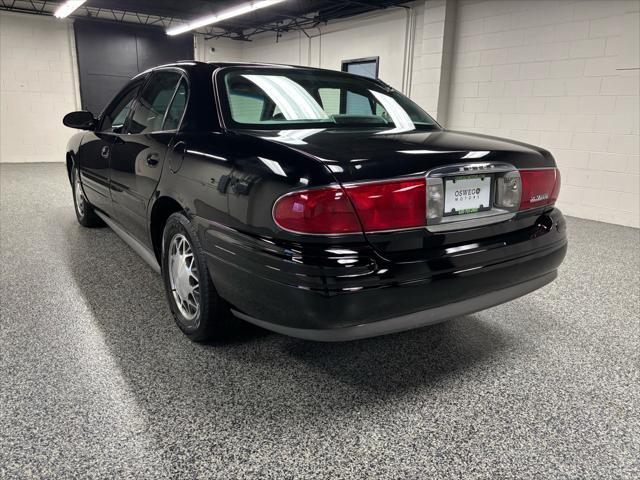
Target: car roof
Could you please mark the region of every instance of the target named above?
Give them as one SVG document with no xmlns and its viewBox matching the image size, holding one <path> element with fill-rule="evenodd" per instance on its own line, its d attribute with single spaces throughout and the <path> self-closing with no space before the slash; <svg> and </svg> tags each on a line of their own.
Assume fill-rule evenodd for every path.
<svg viewBox="0 0 640 480">
<path fill-rule="evenodd" d="M 211 72 L 226 67 L 267 67 L 277 69 L 291 69 L 332 73 L 337 73 L 362 79 L 365 78 L 387 88 L 391 88 L 386 83 L 379 79 L 364 77 L 350 73 L 327 69 L 306 66 L 260 62 L 204 62 L 193 60 L 181 60 L 176 62 L 157 66 L 148 69 L 135 76 L 140 76 L 145 75 L 152 71 L 160 69 L 173 67 L 197 71 L 207 70 Z"/>
<path fill-rule="evenodd" d="M 216 70 L 220 68 L 236 66 L 253 67 L 267 67 L 287 69 L 314 70 L 327 71 L 336 72 L 332 70 L 296 65 L 261 62 L 205 62 L 194 60 L 180 60 L 175 62 L 152 67 L 140 73 L 146 73 L 158 69 L 170 67 L 178 67 L 188 69 L 201 69 Z"/>
</svg>

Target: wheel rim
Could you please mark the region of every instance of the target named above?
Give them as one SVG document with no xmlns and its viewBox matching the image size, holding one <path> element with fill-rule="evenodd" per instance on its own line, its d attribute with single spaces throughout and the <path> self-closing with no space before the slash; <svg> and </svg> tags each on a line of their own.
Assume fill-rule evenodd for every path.
<svg viewBox="0 0 640 480">
<path fill-rule="evenodd" d="M 85 208 L 85 200 L 83 191 L 80 182 L 76 173 L 74 189 L 75 194 L 76 206 L 78 212 L 80 216 L 84 216 Z"/>
<path fill-rule="evenodd" d="M 200 307 L 200 300 L 199 279 L 197 267 L 192 248 L 189 242 L 185 236 L 181 234 L 176 234 L 172 239 L 170 243 L 168 265 L 170 283 L 173 296 L 178 309 L 185 319 L 190 321 L 195 319 L 199 313 Z"/>
</svg>

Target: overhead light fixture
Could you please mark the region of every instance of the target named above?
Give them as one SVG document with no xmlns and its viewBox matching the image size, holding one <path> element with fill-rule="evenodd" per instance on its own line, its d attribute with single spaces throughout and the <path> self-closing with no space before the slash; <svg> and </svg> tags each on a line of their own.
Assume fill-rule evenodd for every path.
<svg viewBox="0 0 640 480">
<path fill-rule="evenodd" d="M 54 16 L 60 19 L 65 18 L 75 11 L 77 9 L 87 1 L 85 0 L 69 0 L 64 3 L 54 12 Z"/>
<path fill-rule="evenodd" d="M 213 15 L 197 19 L 184 25 L 171 28 L 166 30 L 167 35 L 176 35 L 200 28 L 209 25 L 234 17 L 246 14 L 253 11 L 271 6 L 286 1 L 284 0 L 262 0 L 258 1 L 254 1 L 244 5 L 224 11 L 216 15 Z"/>
<path fill-rule="evenodd" d="M 470 151 L 460 159 L 467 159 L 482 158 L 492 152 L 489 151 Z"/>
</svg>

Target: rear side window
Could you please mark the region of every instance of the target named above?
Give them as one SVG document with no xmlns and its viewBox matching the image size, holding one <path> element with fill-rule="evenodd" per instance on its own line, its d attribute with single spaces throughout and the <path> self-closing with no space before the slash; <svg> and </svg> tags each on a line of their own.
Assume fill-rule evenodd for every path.
<svg viewBox="0 0 640 480">
<path fill-rule="evenodd" d="M 353 115 L 372 115 L 371 103 L 368 98 L 360 94 L 347 90 L 335 88 L 321 88 L 317 90 L 322 102 L 323 110 L 332 115 L 346 114 Z M 375 113 L 377 116 L 380 109 L 377 109 Z"/>
<path fill-rule="evenodd" d="M 247 89 L 247 91 L 230 92 L 229 96 L 229 100 L 233 118 L 238 122 L 243 123 L 257 123 L 261 121 L 265 103 L 265 97 L 256 89 L 253 91 Z"/>
<path fill-rule="evenodd" d="M 373 113 L 371 108 L 371 104 L 368 98 L 362 95 L 349 91 L 347 91 L 346 98 L 346 114 L 351 115 L 372 115 Z"/>
<path fill-rule="evenodd" d="M 331 115 L 340 114 L 340 98 L 341 92 L 339 88 L 319 88 L 318 93 L 322 102 L 322 105 L 325 111 L 326 112 Z"/>
<path fill-rule="evenodd" d="M 170 72 L 163 71 L 154 73 L 142 92 L 137 102 L 133 112 L 129 128 L 129 133 L 136 134 L 146 133 L 162 130 L 165 114 L 176 90 L 177 85 L 181 78 L 180 74 L 176 72 Z"/>
<path fill-rule="evenodd" d="M 179 84 L 169 108 L 167 112 L 164 125 L 162 130 L 174 130 L 178 128 L 186 106 L 187 94 L 188 94 L 186 80 L 182 79 Z"/>
</svg>

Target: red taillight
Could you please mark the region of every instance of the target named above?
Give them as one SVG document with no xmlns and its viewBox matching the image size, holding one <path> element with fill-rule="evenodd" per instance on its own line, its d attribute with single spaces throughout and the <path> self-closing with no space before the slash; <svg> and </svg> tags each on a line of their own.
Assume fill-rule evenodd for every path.
<svg viewBox="0 0 640 480">
<path fill-rule="evenodd" d="M 379 182 L 347 185 L 343 188 L 333 187 L 295 192 L 286 195 L 277 200 L 273 209 L 274 220 L 281 228 L 299 233 L 320 234 L 336 234 L 391 230 L 424 226 L 426 221 L 426 180 L 418 179 Z"/>
<path fill-rule="evenodd" d="M 295 192 L 284 196 L 277 200 L 273 209 L 273 217 L 275 221 L 281 228 L 299 233 L 320 234 L 336 234 L 361 232 L 362 229 L 353 208 L 344 191 L 340 186 L 320 189 Z"/>
<path fill-rule="evenodd" d="M 560 186 L 560 174 L 558 169 L 548 168 L 550 169 L 542 169 L 520 170 L 520 174 L 522 183 L 522 195 L 519 210 L 524 210 L 536 207 L 554 204 L 558 197 Z"/>
<path fill-rule="evenodd" d="M 408 228 L 424 226 L 426 222 L 426 180 L 424 178 L 407 180 L 347 185 L 345 189 L 355 208 L 365 231 L 378 231 Z"/>
<path fill-rule="evenodd" d="M 557 200 L 559 196 L 561 185 L 561 176 L 560 171 L 559 169 L 555 169 L 556 175 L 555 184 L 554 188 L 552 192 L 550 204 L 554 204 Z"/>
</svg>

